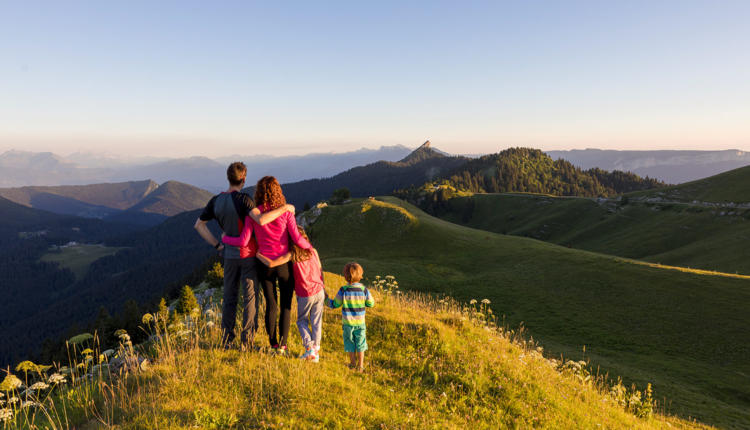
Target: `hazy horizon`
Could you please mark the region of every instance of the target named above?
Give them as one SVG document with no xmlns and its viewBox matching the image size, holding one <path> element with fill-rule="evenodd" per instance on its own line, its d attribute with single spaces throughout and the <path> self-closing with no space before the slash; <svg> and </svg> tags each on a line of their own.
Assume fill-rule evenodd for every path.
<svg viewBox="0 0 750 430">
<path fill-rule="evenodd" d="M 27 148 L 7 146 L 7 147 L 0 146 L 0 155 L 11 151 L 41 153 L 50 153 L 65 158 L 77 156 L 90 157 L 112 158 L 127 161 L 160 160 L 202 157 L 213 159 L 225 158 L 234 156 L 241 157 L 300 157 L 316 155 L 341 154 L 363 151 L 369 151 L 373 152 L 390 147 L 401 147 L 414 150 L 424 142 L 415 145 L 399 144 L 401 143 L 354 147 L 347 149 L 340 149 L 334 148 L 330 149 L 318 148 L 305 149 L 298 152 L 289 152 L 285 151 L 277 153 L 265 149 L 266 152 L 239 152 L 225 153 L 221 152 L 203 153 L 180 153 L 172 155 L 158 155 L 154 153 L 118 153 L 117 151 L 90 149 L 85 149 L 69 151 L 57 151 L 53 148 L 36 150 Z M 625 149 L 593 147 L 572 147 L 562 149 L 550 148 L 552 149 L 536 148 L 546 152 L 598 150 L 605 151 L 704 151 L 708 152 L 721 151 L 733 151 L 750 152 L 750 151 L 736 147 L 728 148 L 665 148 L 661 149 L 647 148 L 631 148 Z M 498 148 L 489 152 L 455 152 L 446 150 L 443 146 L 437 145 L 431 142 L 432 147 L 452 155 L 469 156 L 478 156 L 500 152 L 505 149 L 521 146 L 534 147 L 527 145 L 514 145 Z"/>
<path fill-rule="evenodd" d="M 528 146 L 548 151 L 591 148 L 629 150 L 750 150 L 750 57 L 742 54 L 750 41 L 750 2 L 671 1 L 618 4 L 585 1 L 525 3 L 328 3 L 324 6 L 302 2 L 279 4 L 164 2 L 0 3 L 0 151 L 15 149 L 61 153 L 100 152 L 125 156 L 177 157 L 186 155 L 249 154 L 293 155 L 398 145 L 414 147 L 427 138 L 449 153 L 492 153 L 511 146 Z"/>
</svg>

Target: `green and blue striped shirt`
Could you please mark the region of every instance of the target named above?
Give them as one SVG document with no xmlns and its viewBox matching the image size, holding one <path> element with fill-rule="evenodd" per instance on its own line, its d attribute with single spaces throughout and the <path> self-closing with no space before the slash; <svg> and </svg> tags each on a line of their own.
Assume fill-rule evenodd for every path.
<svg viewBox="0 0 750 430">
<path fill-rule="evenodd" d="M 357 282 L 340 288 L 334 299 L 329 299 L 326 304 L 333 309 L 342 307 L 342 324 L 345 326 L 365 326 L 365 308 L 374 306 L 374 300 L 369 290 L 360 283 Z"/>
</svg>

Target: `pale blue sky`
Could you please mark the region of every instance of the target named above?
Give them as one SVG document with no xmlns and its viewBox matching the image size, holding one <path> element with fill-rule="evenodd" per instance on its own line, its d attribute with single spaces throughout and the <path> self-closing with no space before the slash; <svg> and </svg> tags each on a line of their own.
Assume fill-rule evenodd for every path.
<svg viewBox="0 0 750 430">
<path fill-rule="evenodd" d="M 750 1 L 716 1 L 336 2 L 160 2 L 0 1 L 0 152 L 10 148 L 67 152 L 87 150 L 136 155 L 206 155 L 339 151 L 393 144 L 416 146 L 428 137 L 438 148 L 455 153 L 486 153 L 517 145 L 554 149 L 594 147 L 621 149 L 750 149 Z"/>
</svg>

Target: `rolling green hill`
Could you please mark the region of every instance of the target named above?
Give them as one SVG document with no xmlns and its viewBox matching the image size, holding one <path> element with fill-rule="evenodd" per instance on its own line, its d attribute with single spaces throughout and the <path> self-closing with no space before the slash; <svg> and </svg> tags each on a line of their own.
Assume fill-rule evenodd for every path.
<svg viewBox="0 0 750 430">
<path fill-rule="evenodd" d="M 446 220 L 475 228 L 506 234 L 536 238 L 566 246 L 657 263 L 733 273 L 750 274 L 750 262 L 745 251 L 750 234 L 750 209 L 717 207 L 668 202 L 654 203 L 635 200 L 600 200 L 525 194 L 476 194 L 447 200 L 431 212 Z"/>
<path fill-rule="evenodd" d="M 312 241 L 321 250 L 325 267 L 339 267 L 352 258 L 362 263 L 367 273 L 386 273 L 396 275 L 404 288 L 449 294 L 462 300 L 489 298 L 511 327 L 522 323 L 548 350 L 578 359 L 585 354 L 605 371 L 639 383 L 653 382 L 657 397 L 664 396 L 671 401 L 671 411 L 725 427 L 745 427 L 750 421 L 750 334 L 747 329 L 750 312 L 750 280 L 727 276 L 709 276 L 641 265 L 634 261 L 559 246 L 531 239 L 497 234 L 456 225 L 428 215 L 411 205 L 394 198 L 383 198 L 384 202 L 368 200 L 326 208 L 311 228 Z"/>
<path fill-rule="evenodd" d="M 644 197 L 642 198 L 655 197 L 670 201 L 690 202 L 695 201 L 717 203 L 745 203 L 750 202 L 750 165 L 695 181 L 668 187 L 658 191 L 648 191 L 632 194 L 633 198 Z"/>
</svg>

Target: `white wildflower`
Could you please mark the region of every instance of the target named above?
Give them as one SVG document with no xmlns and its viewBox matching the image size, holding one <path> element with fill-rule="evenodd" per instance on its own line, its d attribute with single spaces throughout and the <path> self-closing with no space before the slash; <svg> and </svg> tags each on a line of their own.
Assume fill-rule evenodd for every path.
<svg viewBox="0 0 750 430">
<path fill-rule="evenodd" d="M 10 421 L 13 417 L 13 411 L 10 409 L 0 409 L 0 422 L 5 422 Z"/>
<path fill-rule="evenodd" d="M 49 388 L 49 386 L 47 383 L 41 382 L 35 382 L 30 388 L 30 389 L 35 390 L 43 390 Z"/>
<path fill-rule="evenodd" d="M 13 396 L 8 400 L 8 404 L 12 405 L 13 404 L 17 403 L 19 400 L 19 398 L 15 396 Z"/>
<path fill-rule="evenodd" d="M 209 329 L 214 327 L 215 325 L 216 324 L 212 321 L 209 321 L 206 323 L 206 327 L 209 328 Z"/>
<path fill-rule="evenodd" d="M 485 298 L 485 299 L 482 300 L 481 303 L 486 305 L 491 303 L 490 300 Z"/>
<path fill-rule="evenodd" d="M 471 305 L 473 305 L 477 303 L 477 300 L 475 299 L 471 299 L 469 303 Z"/>
<path fill-rule="evenodd" d="M 21 408 L 33 407 L 40 406 L 40 404 L 34 401 L 23 401 L 21 404 Z"/>
<path fill-rule="evenodd" d="M 53 384 L 58 384 L 66 382 L 66 380 L 64 376 L 59 373 L 53 373 L 48 379 L 49 382 Z"/>
</svg>

